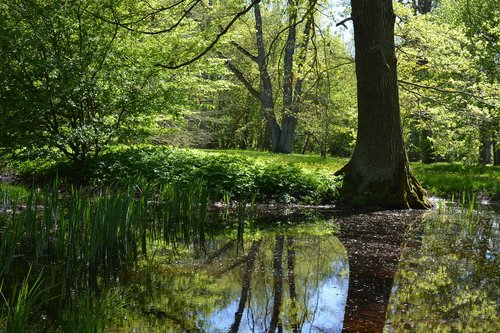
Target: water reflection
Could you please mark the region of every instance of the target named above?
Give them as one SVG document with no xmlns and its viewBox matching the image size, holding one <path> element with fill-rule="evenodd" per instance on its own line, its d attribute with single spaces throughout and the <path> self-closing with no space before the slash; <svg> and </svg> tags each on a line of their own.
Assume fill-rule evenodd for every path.
<svg viewBox="0 0 500 333">
<path fill-rule="evenodd" d="M 135 309 L 116 331 L 141 332 L 414 332 L 499 332 L 500 268 L 498 215 L 487 216 L 479 215 L 414 211 L 377 212 L 335 217 L 335 223 L 310 223 L 297 227 L 291 226 L 280 231 L 266 229 L 234 233 L 232 237 L 210 236 L 201 243 L 170 249 L 158 249 L 153 271 L 145 280 L 143 272 L 132 277 L 129 284 L 129 298 L 137 301 Z"/>
<path fill-rule="evenodd" d="M 249 236 L 240 244 L 231 240 L 214 240 L 205 244 L 203 255 L 193 249 L 187 250 L 174 261 L 166 263 L 164 273 L 152 275 L 149 289 L 139 304 L 143 315 L 132 319 L 133 332 L 165 331 L 170 332 L 192 331 L 204 332 L 341 332 L 348 289 L 348 271 L 346 250 L 338 238 L 332 235 L 307 235 L 288 231 L 284 234 L 269 232 Z"/>
<path fill-rule="evenodd" d="M 429 214 L 422 225 L 408 234 L 407 246 L 403 252 L 393 286 L 386 325 L 384 331 L 389 332 L 399 332 L 403 331 L 422 332 L 500 332 L 500 320 L 499 316 L 500 304 L 500 271 L 498 215 L 486 216 L 477 212 L 470 211 L 462 214 Z"/>
<path fill-rule="evenodd" d="M 382 211 L 345 216 L 338 219 L 341 229 L 340 237 L 347 250 L 349 261 L 349 289 L 343 325 L 343 332 L 382 332 L 385 320 L 385 316 L 393 282 L 393 278 L 400 255 L 401 249 L 404 239 L 405 231 L 411 223 L 418 221 L 422 215 L 422 211 Z"/>
</svg>

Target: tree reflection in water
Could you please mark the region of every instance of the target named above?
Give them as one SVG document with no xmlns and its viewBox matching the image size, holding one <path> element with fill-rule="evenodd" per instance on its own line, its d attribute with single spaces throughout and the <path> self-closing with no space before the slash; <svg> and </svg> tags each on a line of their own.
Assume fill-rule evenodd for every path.
<svg viewBox="0 0 500 333">
<path fill-rule="evenodd" d="M 242 290 L 239 300 L 230 300 L 226 306 L 211 313 L 205 330 L 213 332 L 286 332 L 320 331 L 335 332 L 341 331 L 347 292 L 347 266 L 345 249 L 337 238 L 331 235 L 320 236 L 271 234 L 260 239 L 258 252 L 253 252 L 254 244 L 248 252 L 246 270 L 232 276 L 237 279 L 242 278 Z M 253 268 L 253 272 L 249 273 L 248 268 Z M 251 283 L 247 281 L 251 275 Z"/>
<path fill-rule="evenodd" d="M 406 229 L 412 223 L 419 219 L 424 211 L 381 211 L 347 216 L 338 219 L 341 229 L 340 237 L 347 250 L 349 261 L 349 285 L 348 298 L 343 325 L 343 332 L 382 332 L 385 321 L 385 316 L 393 282 L 393 278 L 400 255 Z"/>
<path fill-rule="evenodd" d="M 458 216 L 443 215 L 436 220 L 421 211 L 401 211 L 397 212 L 377 212 L 338 216 L 328 222 L 310 223 L 288 228 L 255 230 L 251 232 L 238 232 L 238 237 L 207 237 L 202 244 L 192 245 L 176 252 L 174 256 L 165 255 L 156 262 L 157 268 L 149 279 L 148 288 L 141 287 L 142 276 L 132 277 L 129 290 L 138 300 L 139 313 L 131 314 L 117 331 L 152 332 L 395 332 L 409 331 L 422 332 L 437 331 L 493 332 L 500 331 L 498 313 L 500 267 L 498 253 L 498 220 L 480 218 L 472 224 L 459 222 Z"/>
<path fill-rule="evenodd" d="M 135 316 L 131 314 L 121 329 L 137 332 L 210 332 L 341 332 L 348 287 L 348 271 L 346 250 L 338 238 L 333 235 L 331 224 L 325 224 L 318 228 L 306 226 L 300 230 L 266 231 L 245 235 L 243 242 L 223 239 L 208 239 L 203 246 L 193 246 L 183 251 L 179 251 L 175 260 L 163 264 L 163 268 L 151 276 L 147 291 L 131 282 L 130 291 L 140 295 L 138 305 L 142 314 Z M 207 250 L 199 252 L 200 247 Z M 137 276 L 138 281 L 144 278 Z"/>
<path fill-rule="evenodd" d="M 396 276 L 390 303 L 385 331 L 390 332 L 412 331 L 417 332 L 500 332 L 500 264 L 499 249 L 500 239 L 498 213 L 488 216 L 483 213 L 470 211 L 465 213 L 451 215 L 431 213 L 420 227 L 408 234 L 408 245 L 403 252 Z"/>
</svg>

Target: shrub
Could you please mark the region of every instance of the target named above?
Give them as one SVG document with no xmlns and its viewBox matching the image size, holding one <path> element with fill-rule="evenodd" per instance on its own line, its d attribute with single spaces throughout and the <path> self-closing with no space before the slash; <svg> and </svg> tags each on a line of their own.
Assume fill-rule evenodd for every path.
<svg viewBox="0 0 500 333">
<path fill-rule="evenodd" d="M 237 200 L 247 200 L 254 196 L 262 200 L 274 199 L 286 203 L 294 202 L 315 203 L 332 201 L 335 197 L 338 185 L 337 178 L 319 171 L 306 172 L 302 168 L 284 161 L 270 160 L 255 160 L 236 154 L 227 154 L 222 152 L 212 153 L 198 150 L 146 145 L 140 145 L 131 147 L 121 146 L 112 147 L 96 158 L 83 165 L 77 167 L 66 162 L 59 163 L 47 172 L 54 174 L 58 172 L 59 176 L 89 183 L 102 184 L 128 185 L 132 182 L 139 180 L 146 183 L 183 185 L 187 186 L 195 182 L 202 183 L 220 199 L 225 195 Z"/>
</svg>

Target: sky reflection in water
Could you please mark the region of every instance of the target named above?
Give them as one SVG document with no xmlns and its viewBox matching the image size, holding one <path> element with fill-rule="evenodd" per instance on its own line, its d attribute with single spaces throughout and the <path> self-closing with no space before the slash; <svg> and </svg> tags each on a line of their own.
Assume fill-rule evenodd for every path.
<svg viewBox="0 0 500 333">
<path fill-rule="evenodd" d="M 347 302 L 349 281 L 348 250 L 350 259 L 355 259 L 355 267 L 369 267 L 369 274 L 374 266 L 383 274 L 383 278 L 395 279 L 392 289 L 380 291 L 386 297 L 383 304 L 367 303 L 366 311 L 374 312 L 375 307 L 381 304 L 380 332 L 428 332 L 432 331 L 455 332 L 500 332 L 499 308 L 500 292 L 500 278 L 498 214 L 470 216 L 455 212 L 440 213 L 433 211 L 423 215 L 398 212 L 355 215 L 347 219 L 337 218 L 335 227 L 309 225 L 280 231 L 261 230 L 254 234 L 246 233 L 242 243 L 230 238 L 218 237 L 209 240 L 201 247 L 191 246 L 179 252 L 174 260 L 160 259 L 164 268 L 150 277 L 149 286 L 140 290 L 139 305 L 143 312 L 130 321 L 134 332 L 265 332 L 269 331 L 298 332 L 341 332 L 343 324 L 353 327 L 350 331 L 359 331 L 360 326 L 355 327 L 350 316 L 359 317 L 356 307 L 365 303 Z M 365 255 L 371 241 L 380 252 L 380 263 L 370 264 L 372 254 Z M 388 244 L 392 238 L 393 243 L 392 256 L 396 255 L 392 264 L 386 267 L 388 255 L 379 245 Z M 365 275 L 353 275 L 362 282 Z M 360 290 L 363 300 L 367 297 L 366 291 Z M 397 225 L 401 226 L 396 235 L 393 231 Z M 310 230 L 322 230 L 316 233 Z"/>
</svg>

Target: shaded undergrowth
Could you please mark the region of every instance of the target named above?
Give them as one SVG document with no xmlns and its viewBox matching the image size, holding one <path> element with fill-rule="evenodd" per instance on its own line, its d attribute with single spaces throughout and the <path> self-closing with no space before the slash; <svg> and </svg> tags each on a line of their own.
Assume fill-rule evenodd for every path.
<svg viewBox="0 0 500 333">
<path fill-rule="evenodd" d="M 7 332 L 23 332 L 28 324 L 31 332 L 51 330 L 71 331 L 72 324 L 81 321 L 93 332 L 98 332 L 113 315 L 107 313 L 109 304 L 116 308 L 120 296 L 110 292 L 114 286 L 136 268 L 139 261 L 149 256 L 147 242 L 161 241 L 165 244 L 181 244 L 202 241 L 210 226 L 210 208 L 213 194 L 202 184 L 194 183 L 182 187 L 171 185 L 138 185 L 121 188 L 103 188 L 90 192 L 84 189 L 69 186 L 64 193 L 60 191 L 61 186 L 53 186 L 47 190 L 33 189 L 26 194 L 4 191 L 0 208 L 0 292 L 2 300 L 0 304 L 0 328 L 5 328 Z"/>
<path fill-rule="evenodd" d="M 333 175 L 333 170 L 313 167 L 309 164 L 298 163 L 296 158 L 257 158 L 253 155 L 245 155 L 237 152 L 233 154 L 226 152 L 205 151 L 193 149 L 180 149 L 162 146 L 141 145 L 137 146 L 118 146 L 110 148 L 98 157 L 79 165 L 62 160 L 49 163 L 43 160 L 31 160 L 19 163 L 15 167 L 25 179 L 34 180 L 39 183 L 45 180 L 49 182 L 57 174 L 75 183 L 104 185 L 116 185 L 123 186 L 129 183 L 131 179 L 141 179 L 146 182 L 165 183 L 183 186 L 196 182 L 202 182 L 210 189 L 239 201 L 254 197 L 259 201 L 276 200 L 285 203 L 297 202 L 310 204 L 329 203 L 336 200 L 341 180 Z"/>
</svg>

